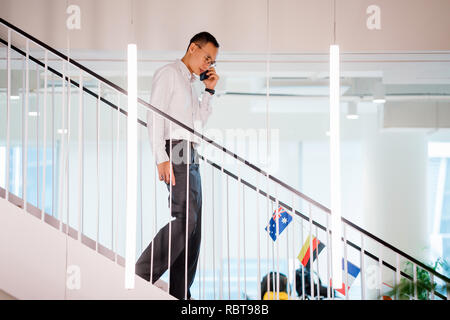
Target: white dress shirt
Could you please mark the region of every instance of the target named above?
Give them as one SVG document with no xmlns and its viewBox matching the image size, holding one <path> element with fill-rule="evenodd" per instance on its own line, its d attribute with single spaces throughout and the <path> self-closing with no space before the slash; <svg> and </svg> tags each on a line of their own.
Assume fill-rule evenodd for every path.
<svg viewBox="0 0 450 320">
<path fill-rule="evenodd" d="M 153 78 L 150 104 L 169 115 L 180 122 L 200 133 L 206 123 L 212 111 L 211 104 L 213 99 L 210 93 L 206 92 L 199 94 L 199 90 L 195 87 L 195 82 L 199 81 L 198 78 L 191 74 L 186 65 L 179 59 L 156 70 Z M 151 146 L 155 154 L 155 160 L 157 164 L 170 160 L 165 150 L 165 140 L 174 139 L 182 139 L 194 142 L 195 147 L 201 140 L 177 124 L 172 123 L 170 128 L 170 121 L 165 119 L 153 111 L 147 110 L 147 116 L 148 132 L 150 140 Z"/>
</svg>

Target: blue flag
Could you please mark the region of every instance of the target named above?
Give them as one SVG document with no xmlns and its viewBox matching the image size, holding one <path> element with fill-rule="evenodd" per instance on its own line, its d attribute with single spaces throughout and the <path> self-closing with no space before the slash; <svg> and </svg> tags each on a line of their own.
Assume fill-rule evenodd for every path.
<svg viewBox="0 0 450 320">
<path fill-rule="evenodd" d="M 269 232 L 269 234 L 273 241 L 276 241 L 277 237 L 277 230 L 280 235 L 283 231 L 292 220 L 292 216 L 282 207 L 281 206 L 276 210 L 275 210 L 273 215 L 265 229 L 265 230 Z M 277 228 L 277 220 L 278 222 L 278 231 Z"/>
</svg>

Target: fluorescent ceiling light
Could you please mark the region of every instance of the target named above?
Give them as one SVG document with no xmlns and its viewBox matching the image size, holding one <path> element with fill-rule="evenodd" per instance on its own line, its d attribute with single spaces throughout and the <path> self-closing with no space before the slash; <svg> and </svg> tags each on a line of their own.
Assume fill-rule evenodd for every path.
<svg viewBox="0 0 450 320">
<path fill-rule="evenodd" d="M 379 104 L 383 104 L 387 101 L 386 100 L 385 98 L 377 98 L 373 100 L 374 103 Z"/>
<path fill-rule="evenodd" d="M 20 98 L 20 96 L 16 95 L 12 95 L 10 96 L 11 100 L 19 100 Z"/>
<path fill-rule="evenodd" d="M 283 94 L 289 95 L 321 96 L 325 96 L 325 97 L 329 95 L 329 85 L 311 85 L 289 86 L 278 86 L 270 85 L 269 94 Z M 347 85 L 342 85 L 344 86 L 340 86 L 340 94 L 343 94 L 351 87 Z M 262 89 L 264 90 L 259 90 L 259 93 L 266 93 L 266 89 Z"/>
</svg>

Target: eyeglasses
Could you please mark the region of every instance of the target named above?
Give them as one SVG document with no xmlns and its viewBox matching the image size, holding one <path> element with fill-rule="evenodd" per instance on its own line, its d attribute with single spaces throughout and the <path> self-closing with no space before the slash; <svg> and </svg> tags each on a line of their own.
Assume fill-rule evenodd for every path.
<svg viewBox="0 0 450 320">
<path fill-rule="evenodd" d="M 216 61 L 213 61 L 209 54 L 203 49 L 202 48 L 201 46 L 196 43 L 194 44 L 199 47 L 205 54 L 206 52 L 206 56 L 203 57 L 204 62 L 210 67 L 215 67 L 216 65 Z"/>
</svg>

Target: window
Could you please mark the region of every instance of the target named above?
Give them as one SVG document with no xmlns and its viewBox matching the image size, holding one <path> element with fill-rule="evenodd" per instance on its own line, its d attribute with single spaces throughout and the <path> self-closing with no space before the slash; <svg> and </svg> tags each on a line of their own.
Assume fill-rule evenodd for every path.
<svg viewBox="0 0 450 320">
<path fill-rule="evenodd" d="M 432 248 L 435 254 L 446 259 L 450 259 L 450 143 L 445 143 L 429 142 L 429 148 L 428 171 L 428 182 L 429 208 L 432 218 L 431 226 Z"/>
</svg>

